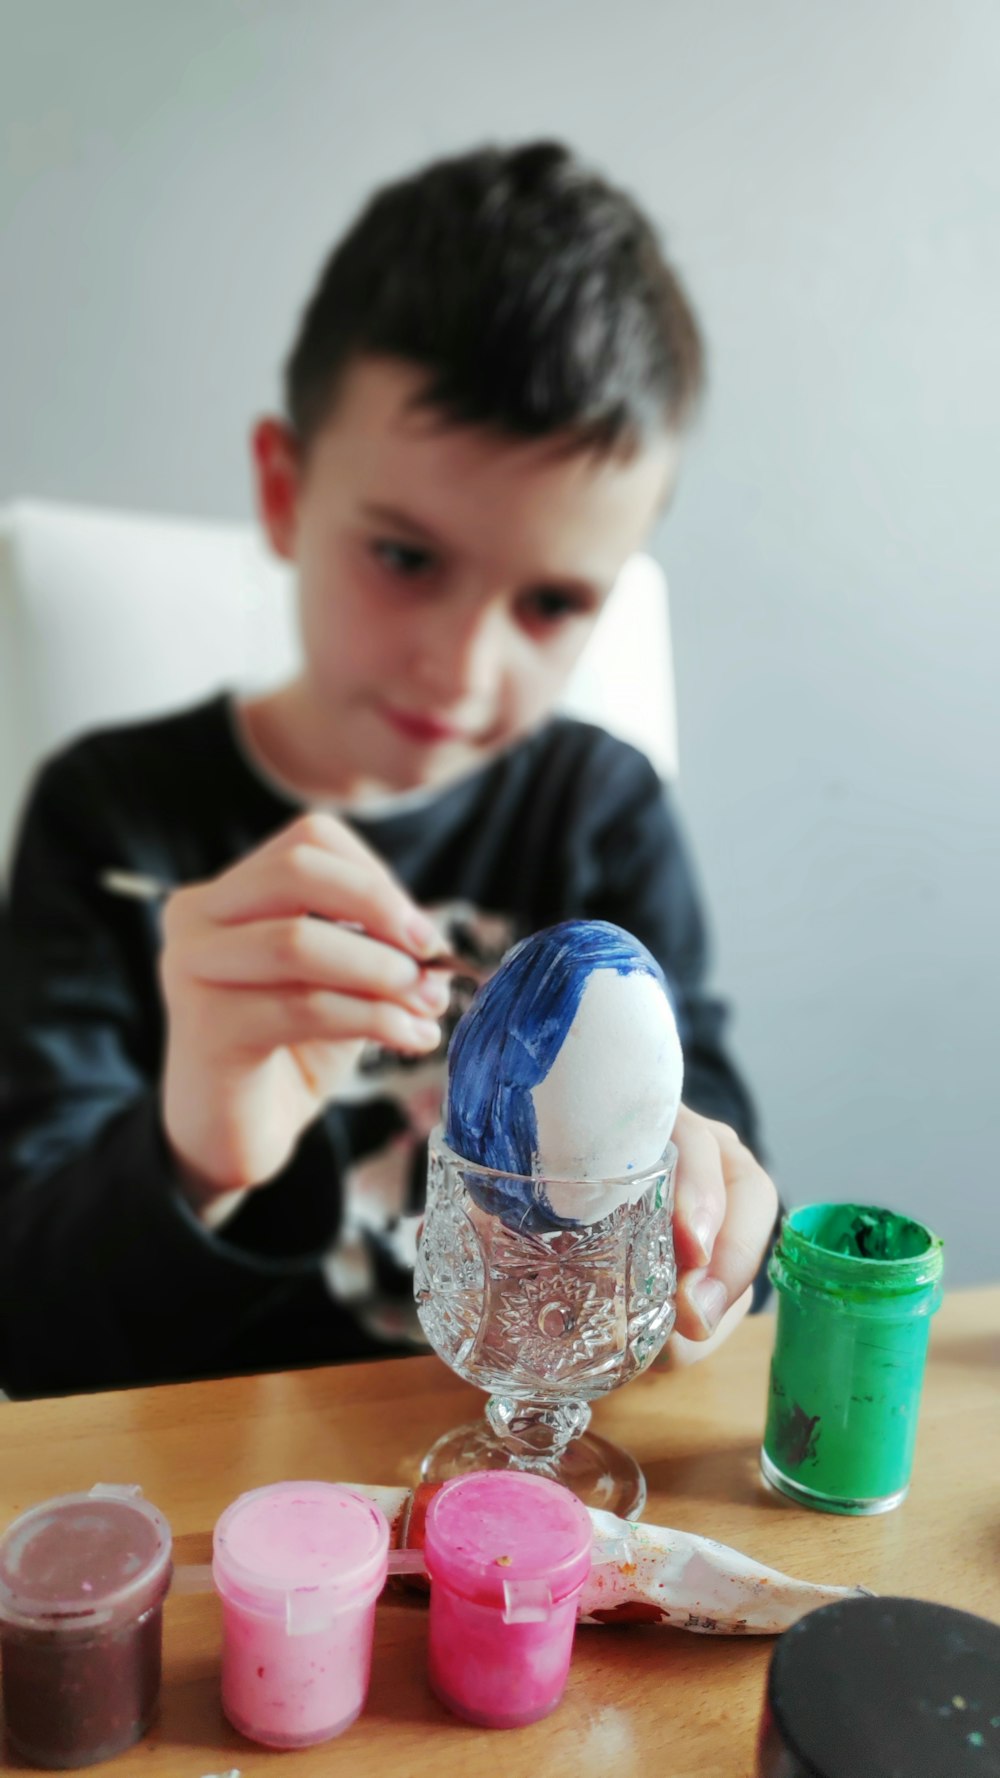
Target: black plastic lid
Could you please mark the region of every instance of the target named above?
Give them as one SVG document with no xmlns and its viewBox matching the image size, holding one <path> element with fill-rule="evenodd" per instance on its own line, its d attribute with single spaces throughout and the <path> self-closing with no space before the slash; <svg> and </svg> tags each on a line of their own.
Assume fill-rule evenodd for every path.
<svg viewBox="0 0 1000 1778">
<path fill-rule="evenodd" d="M 1000 1625 L 949 1607 L 906 1598 L 876 1597 L 841 1601 L 812 1612 L 781 1637 L 771 1659 L 759 1754 L 759 1778 L 1000 1778 Z"/>
</svg>

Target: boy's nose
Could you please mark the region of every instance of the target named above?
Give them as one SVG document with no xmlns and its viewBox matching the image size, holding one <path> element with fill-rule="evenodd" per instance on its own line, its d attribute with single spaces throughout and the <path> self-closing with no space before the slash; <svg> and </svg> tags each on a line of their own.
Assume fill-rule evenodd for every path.
<svg viewBox="0 0 1000 1778">
<path fill-rule="evenodd" d="M 470 614 L 440 613 L 433 625 L 429 624 L 423 633 L 416 667 L 421 686 L 442 710 L 451 710 L 460 705 L 475 706 L 476 714 L 491 715 L 502 661 L 503 615 L 495 609 L 479 609 Z"/>
</svg>

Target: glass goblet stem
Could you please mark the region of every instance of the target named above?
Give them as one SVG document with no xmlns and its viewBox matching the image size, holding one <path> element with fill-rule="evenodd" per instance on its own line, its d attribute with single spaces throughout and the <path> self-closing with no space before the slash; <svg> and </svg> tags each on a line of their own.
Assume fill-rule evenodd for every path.
<svg viewBox="0 0 1000 1778">
<path fill-rule="evenodd" d="M 570 1442 L 586 1431 L 591 1419 L 591 1408 L 585 1400 L 570 1396 L 557 1399 L 517 1398 L 495 1394 L 488 1399 L 485 1411 L 490 1427 L 510 1455 L 511 1462 L 515 1467 L 551 1470 L 557 1465 Z"/>
</svg>

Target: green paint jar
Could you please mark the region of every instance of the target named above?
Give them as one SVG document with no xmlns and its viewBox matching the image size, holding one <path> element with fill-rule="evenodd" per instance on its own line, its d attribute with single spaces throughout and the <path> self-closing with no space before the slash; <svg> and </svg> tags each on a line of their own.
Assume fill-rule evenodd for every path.
<svg viewBox="0 0 1000 1778">
<path fill-rule="evenodd" d="M 886 1209 L 848 1204 L 819 1204 L 800 1208 L 785 1216 L 768 1271 L 777 1293 L 777 1331 L 771 1366 L 766 1426 L 760 1461 L 765 1481 L 803 1505 L 844 1514 L 871 1514 L 889 1510 L 903 1501 L 909 1484 L 930 1324 L 941 1298 L 942 1242 L 924 1226 Z"/>
</svg>

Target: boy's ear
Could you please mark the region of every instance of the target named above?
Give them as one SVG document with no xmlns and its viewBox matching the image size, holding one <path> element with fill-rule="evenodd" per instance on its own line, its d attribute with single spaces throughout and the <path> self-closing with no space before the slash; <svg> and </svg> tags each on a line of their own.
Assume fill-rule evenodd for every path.
<svg viewBox="0 0 1000 1778">
<path fill-rule="evenodd" d="M 299 485 L 299 465 L 294 439 L 288 426 L 278 418 L 266 417 L 255 423 L 251 436 L 251 444 L 255 476 L 255 488 L 259 515 L 270 544 L 278 556 L 289 561 L 294 559 Z"/>
</svg>

